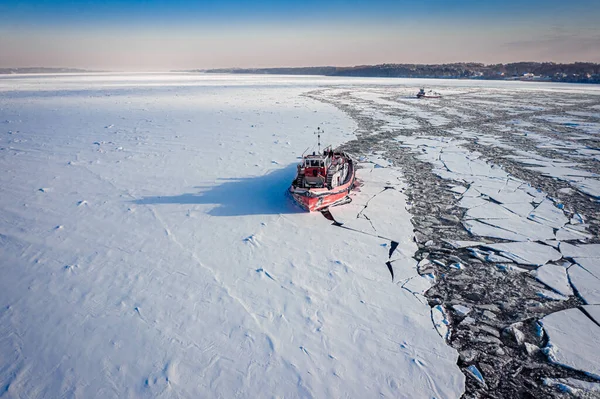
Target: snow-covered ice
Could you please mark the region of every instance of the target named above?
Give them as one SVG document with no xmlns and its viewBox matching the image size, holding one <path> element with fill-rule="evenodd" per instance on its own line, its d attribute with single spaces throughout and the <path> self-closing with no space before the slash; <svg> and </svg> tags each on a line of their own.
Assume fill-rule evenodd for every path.
<svg viewBox="0 0 600 399">
<path fill-rule="evenodd" d="M 512 243 L 485 244 L 484 247 L 499 251 L 501 255 L 512 260 L 517 263 L 527 265 L 535 265 L 540 266 L 545 264 L 550 261 L 560 260 L 562 256 L 561 253 L 556 250 L 551 246 L 546 245 L 533 242 L 516 242 Z"/>
<path fill-rule="evenodd" d="M 378 234 L 364 234 L 336 226 L 319 214 L 304 214 L 283 194 L 294 175 L 296 158 L 314 143 L 313 129 L 320 125 L 326 132 L 322 141 L 336 145 L 353 137 L 354 123 L 336 108 L 300 95 L 316 88 L 327 79 L 185 75 L 96 75 L 0 77 L 0 118 L 4 131 L 0 131 L 0 264 L 0 380 L 8 395 L 34 398 L 69 396 L 94 397 L 245 397 L 460 397 L 466 380 L 457 365 L 458 353 L 436 332 L 428 303 L 419 296 L 431 283 L 416 272 L 409 215 L 404 208 L 405 198 L 397 190 L 385 189 L 365 211 Z M 387 267 L 390 238 L 400 243 L 393 266 L 400 280 L 391 281 Z M 372 176 L 365 176 L 365 187 L 385 184 L 373 169 Z M 382 207 L 394 207 L 395 213 L 383 212 Z"/>
<path fill-rule="evenodd" d="M 583 267 L 577 263 L 568 268 L 568 272 L 569 280 L 576 290 L 578 294 L 586 304 L 592 305 L 596 304 L 600 305 L 600 279 Z"/>
<path fill-rule="evenodd" d="M 561 243 L 560 248 L 561 252 L 565 257 L 574 258 L 593 258 L 600 259 L 600 244 L 590 244 L 576 245 L 568 243 Z"/>
<path fill-rule="evenodd" d="M 600 394 L 600 383 L 584 381 L 573 378 L 545 378 L 544 383 L 550 386 L 557 387 L 560 391 L 571 394 L 575 397 L 587 398 L 589 397 L 593 398 Z"/>
<path fill-rule="evenodd" d="M 532 273 L 537 279 L 558 293 L 564 296 L 569 296 L 573 294 L 571 286 L 569 283 L 567 275 L 567 269 L 560 265 L 546 264 L 533 271 Z"/>
<path fill-rule="evenodd" d="M 516 393 L 507 381 L 544 388 L 517 367 L 523 355 L 538 370 L 549 370 L 538 353 L 544 331 L 550 336 L 548 354 L 557 363 L 590 373 L 595 367 L 585 346 L 595 340 L 600 292 L 597 206 L 600 190 L 597 87 L 543 83 L 183 74 L 114 74 L 0 77 L 0 264 L 0 384 L 10 396 L 39 397 L 77 396 L 144 397 L 288 396 L 293 397 L 459 397 L 466 387 L 472 397 L 490 390 Z M 342 145 L 360 157 L 359 188 L 352 193 L 352 203 L 331 209 L 328 216 L 302 213 L 285 194 L 301 152 L 314 150 L 316 126 L 325 129 L 324 144 Z M 499 338 L 507 316 L 530 319 L 543 320 L 535 345 L 523 332 L 515 362 L 504 362 L 513 352 Z M 439 84 L 443 98 L 424 102 L 413 97 L 418 85 Z M 493 297 L 504 306 L 483 303 Z"/>
<path fill-rule="evenodd" d="M 582 371 L 596 379 L 600 379 L 600 337 L 600 327 L 578 309 L 568 309 L 545 316 L 540 322 L 549 338 L 549 341 L 545 351 L 549 359 L 553 362 L 573 369 Z"/>
<path fill-rule="evenodd" d="M 451 335 L 451 330 L 450 332 L 448 317 L 446 311 L 443 306 L 439 305 L 435 305 L 437 306 L 432 307 L 431 312 L 432 319 L 437 330 L 441 337 L 442 337 L 446 340 L 449 340 Z"/>
</svg>

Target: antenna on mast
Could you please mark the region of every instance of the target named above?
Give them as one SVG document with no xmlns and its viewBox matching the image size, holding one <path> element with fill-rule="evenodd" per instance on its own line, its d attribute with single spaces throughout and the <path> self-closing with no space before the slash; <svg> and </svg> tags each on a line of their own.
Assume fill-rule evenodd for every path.
<svg viewBox="0 0 600 399">
<path fill-rule="evenodd" d="M 318 126 L 317 131 L 318 132 L 314 133 L 318 135 L 318 150 L 319 154 L 321 153 L 320 146 L 321 145 L 320 142 L 321 133 L 325 132 L 319 128 L 321 127 L 319 127 Z"/>
</svg>

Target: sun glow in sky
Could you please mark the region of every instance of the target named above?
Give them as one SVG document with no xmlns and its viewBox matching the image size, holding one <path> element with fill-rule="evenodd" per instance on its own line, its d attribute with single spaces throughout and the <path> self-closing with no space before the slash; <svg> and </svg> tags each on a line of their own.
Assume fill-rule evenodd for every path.
<svg viewBox="0 0 600 399">
<path fill-rule="evenodd" d="M 414 1 L 398 0 L 270 1 L 264 1 L 121 0 L 93 1 L 61 0 L 0 0 L 0 67 L 38 66 L 140 71 L 224 67 L 257 67 L 378 64 L 383 63 L 436 63 L 474 61 L 488 63 L 520 61 L 548 61 L 563 62 L 586 61 L 600 62 L 600 0 L 576 0 L 569 2 L 554 0 L 513 1 L 435 0 Z"/>
</svg>

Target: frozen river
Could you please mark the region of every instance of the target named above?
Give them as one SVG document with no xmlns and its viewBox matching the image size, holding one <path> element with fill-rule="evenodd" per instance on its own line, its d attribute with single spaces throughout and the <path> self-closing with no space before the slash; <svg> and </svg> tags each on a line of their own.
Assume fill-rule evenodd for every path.
<svg viewBox="0 0 600 399">
<path fill-rule="evenodd" d="M 600 88 L 593 86 L 507 82 L 172 74 L 21 75 L 0 77 L 0 320 L 0 391 L 11 397 L 364 397 L 449 398 L 488 392 L 552 394 L 565 384 L 575 392 L 598 389 L 600 346 L 600 246 L 597 242 L 600 223 Z M 335 224 L 321 215 L 304 213 L 284 194 L 294 175 L 298 155 L 315 147 L 315 127 L 325 129 L 324 143 L 344 146 L 362 161 L 358 176 L 364 182 L 351 204 L 330 210 Z M 421 85 L 433 86 L 444 97 L 425 101 L 413 98 Z M 508 374 L 523 387 L 510 387 Z"/>
</svg>

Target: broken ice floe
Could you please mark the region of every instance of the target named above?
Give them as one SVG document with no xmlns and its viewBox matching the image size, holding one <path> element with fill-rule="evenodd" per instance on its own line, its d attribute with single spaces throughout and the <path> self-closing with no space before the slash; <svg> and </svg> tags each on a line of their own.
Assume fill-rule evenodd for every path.
<svg viewBox="0 0 600 399">
<path fill-rule="evenodd" d="M 563 242 L 562 241 L 559 247 L 564 257 L 573 259 L 576 263 L 568 268 L 568 275 L 570 281 L 586 304 L 600 304 L 600 244 L 575 245 Z"/>
<path fill-rule="evenodd" d="M 489 202 L 482 205 L 471 208 L 466 212 L 463 224 L 469 231 L 476 235 L 500 238 L 518 241 L 551 239 L 555 238 L 554 230 L 552 226 L 542 221 L 533 221 L 529 218 L 521 216 L 517 213 L 495 203 Z"/>
<path fill-rule="evenodd" d="M 563 211 L 557 207 L 548 199 L 544 199 L 528 216 L 528 218 L 537 222 L 557 229 L 562 227 L 570 221 L 565 215 Z"/>
<path fill-rule="evenodd" d="M 600 279 L 599 279 L 577 263 L 568 268 L 568 275 L 571 283 L 585 303 L 589 305 L 600 304 Z"/>
<path fill-rule="evenodd" d="M 442 338 L 449 341 L 451 332 L 449 325 L 450 323 L 446 311 L 442 305 L 437 305 L 431 308 L 432 320 L 436 329 Z"/>
<path fill-rule="evenodd" d="M 333 207 L 329 209 L 335 220 L 345 227 L 368 234 L 402 243 L 398 252 L 403 253 L 403 249 L 407 243 L 403 243 L 404 231 L 412 231 L 413 227 L 409 218 L 397 216 L 406 213 L 406 197 L 399 191 L 403 184 L 401 180 L 401 171 L 391 167 L 381 168 L 363 168 L 357 170 L 357 178 L 363 182 L 359 188 L 351 193 L 352 202 L 342 207 Z"/>
<path fill-rule="evenodd" d="M 485 248 L 489 248 L 499 252 L 503 256 L 510 259 L 516 263 L 524 265 L 529 265 L 538 266 L 543 265 L 550 261 L 560 260 L 562 256 L 561 253 L 550 246 L 541 244 L 534 242 L 513 242 L 511 243 L 506 243 L 488 244 L 484 245 Z"/>
<path fill-rule="evenodd" d="M 514 177 L 497 165 L 484 161 L 479 154 L 462 147 L 467 142 L 463 140 L 444 137 L 402 137 L 397 138 L 403 147 L 407 147 L 417 153 L 418 157 L 434 166 L 433 172 L 443 178 L 465 183 L 468 188 L 463 191 L 463 186 L 452 186 L 450 190 L 462 196 L 458 205 L 467 209 L 462 224 L 474 236 L 488 237 L 516 241 L 564 239 L 573 239 L 590 238 L 584 230 L 575 229 L 562 209 L 562 205 L 557 205 L 546 197 L 545 193 Z M 539 164 L 544 160 L 533 160 Z"/>
<path fill-rule="evenodd" d="M 563 266 L 551 264 L 547 264 L 540 267 L 536 270 L 531 272 L 538 280 L 560 294 L 567 297 L 573 294 L 571 286 L 569 283 L 567 275 L 567 269 Z"/>
<path fill-rule="evenodd" d="M 600 259 L 600 244 L 573 245 L 573 244 L 563 242 L 560 245 L 560 250 L 565 257 L 574 258 L 596 258 Z"/>
<path fill-rule="evenodd" d="M 555 388 L 563 392 L 569 393 L 575 397 L 588 398 L 597 397 L 600 393 L 600 383 L 585 381 L 569 377 L 571 378 L 544 378 L 543 381 L 545 385 Z"/>
<path fill-rule="evenodd" d="M 578 309 L 568 309 L 545 316 L 540 321 L 548 337 L 548 343 L 544 351 L 551 362 L 570 368 L 581 371 L 595 378 L 600 379 L 600 337 L 600 327 Z"/>
<path fill-rule="evenodd" d="M 478 383 L 485 387 L 486 387 L 486 384 L 482 374 L 481 373 L 478 368 L 474 365 L 469 365 L 465 370 L 467 371 L 468 375 L 472 376 Z"/>
<path fill-rule="evenodd" d="M 575 168 L 580 165 L 577 163 L 559 159 L 552 159 L 539 155 L 521 151 L 516 155 L 511 155 L 506 157 L 518 162 L 524 164 L 526 169 L 532 170 L 538 172 L 544 176 L 555 178 L 565 181 L 578 190 L 596 198 L 600 198 L 600 177 L 598 174 Z M 564 143 L 559 147 L 564 148 Z M 579 152 L 585 149 L 579 148 Z"/>
<path fill-rule="evenodd" d="M 582 306 L 582 308 L 596 323 L 600 325 L 600 305 L 586 305 Z"/>
<path fill-rule="evenodd" d="M 551 300 L 558 301 L 563 301 L 568 299 L 568 297 L 560 294 L 554 291 L 549 290 L 541 289 L 537 294 L 539 297 Z"/>
<path fill-rule="evenodd" d="M 587 271 L 595 277 L 600 279 L 600 258 L 573 258 L 576 263 Z"/>
<path fill-rule="evenodd" d="M 468 315 L 471 311 L 472 309 L 466 306 L 462 305 L 453 305 L 452 307 L 456 313 L 456 314 L 460 316 L 464 316 Z"/>
</svg>

